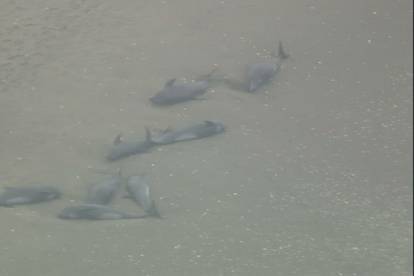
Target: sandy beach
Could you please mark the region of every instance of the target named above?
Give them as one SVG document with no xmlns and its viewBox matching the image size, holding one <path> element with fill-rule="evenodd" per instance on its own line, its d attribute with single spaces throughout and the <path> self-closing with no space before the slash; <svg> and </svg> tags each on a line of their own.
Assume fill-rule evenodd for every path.
<svg viewBox="0 0 414 276">
<path fill-rule="evenodd" d="M 62 199 L 40 204 L 0 209 L 0 276 L 36 275 L 49 276 L 223 275 L 316 276 L 412 276 L 412 90 L 413 86 L 412 57 L 412 23 L 413 9 L 411 1 L 268 0 L 174 1 L 120 0 L 3 1 L 0 14 L 0 187 L 42 184 L 58 187 L 64 194 Z M 148 176 L 163 219 L 100 221 L 64 221 L 56 217 L 60 209 L 83 201 L 88 185 L 102 179 L 102 172 L 115 172 L 120 168 L 125 176 L 144 174 Z M 248 64 L 268 60 L 280 40 L 290 55 L 273 81 L 254 94 L 219 86 L 212 88 L 201 99 L 167 107 L 152 106 L 148 99 L 160 90 L 169 79 L 192 80 L 218 67 L 217 74 L 241 80 Z M 109 163 L 105 157 L 114 138 L 121 132 L 126 139 L 143 139 L 145 126 L 155 130 L 185 126 L 205 120 L 219 121 L 226 125 L 226 132 L 209 138 L 159 147 L 148 153 Z M 120 195 L 113 203 L 114 208 L 131 212 L 143 211 Z"/>
</svg>

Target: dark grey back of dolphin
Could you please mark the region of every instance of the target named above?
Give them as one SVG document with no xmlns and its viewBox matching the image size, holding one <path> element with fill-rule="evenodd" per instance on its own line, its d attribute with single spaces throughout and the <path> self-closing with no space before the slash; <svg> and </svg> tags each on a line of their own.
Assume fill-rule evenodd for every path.
<svg viewBox="0 0 414 276">
<path fill-rule="evenodd" d="M 93 204 L 81 204 L 76 206 L 70 206 L 63 209 L 58 215 L 59 218 L 64 219 L 94 220 L 105 220 L 128 219 L 139 219 L 149 217 L 146 215 L 139 215 L 129 214 L 122 211 L 116 210 L 110 207 L 101 205 Z"/>
<path fill-rule="evenodd" d="M 24 204 L 31 204 L 43 202 L 53 200 L 61 197 L 61 193 L 58 189 L 54 187 L 44 186 L 36 186 L 34 187 L 5 187 L 3 192 L 0 196 L 0 206 L 10 206 Z"/>
<path fill-rule="evenodd" d="M 222 123 L 205 120 L 204 122 L 193 125 L 179 129 L 175 130 L 168 130 L 158 136 L 153 138 L 153 142 L 161 145 L 170 144 L 178 142 L 186 141 L 208 137 L 217 134 L 221 133 L 225 131 L 225 127 Z"/>
<path fill-rule="evenodd" d="M 86 203 L 104 205 L 111 203 L 116 194 L 119 190 L 123 181 L 120 171 L 117 173 L 119 174 L 105 177 L 102 181 L 93 184 L 89 187 L 87 197 L 85 201 Z"/>
<path fill-rule="evenodd" d="M 211 77 L 217 68 L 215 68 L 208 74 L 204 76 L 200 77 L 195 82 L 181 83 L 177 82 L 175 78 L 168 80 L 165 84 L 163 89 L 150 98 L 150 101 L 155 105 L 171 105 L 195 99 L 206 92 L 210 85 Z"/>
<path fill-rule="evenodd" d="M 254 92 L 269 82 L 276 74 L 279 71 L 282 61 L 288 58 L 289 56 L 284 50 L 281 42 L 279 42 L 278 49 L 278 54 L 275 61 L 271 62 L 265 62 L 252 64 L 248 66 L 247 75 L 247 82 L 245 86 L 248 92 Z"/>
<path fill-rule="evenodd" d="M 126 189 L 128 193 L 128 197 L 138 204 L 139 206 L 143 208 L 147 215 L 152 217 L 161 218 L 160 213 L 154 200 L 152 197 L 152 193 L 150 187 L 148 183 L 147 177 L 143 176 L 132 176 L 127 179 Z"/>
<path fill-rule="evenodd" d="M 171 105 L 187 101 L 192 100 L 206 92 L 208 87 L 208 81 L 196 81 L 198 82 L 182 83 L 167 83 L 163 90 L 162 90 L 152 97 L 150 99 L 151 102 L 156 105 Z"/>
</svg>

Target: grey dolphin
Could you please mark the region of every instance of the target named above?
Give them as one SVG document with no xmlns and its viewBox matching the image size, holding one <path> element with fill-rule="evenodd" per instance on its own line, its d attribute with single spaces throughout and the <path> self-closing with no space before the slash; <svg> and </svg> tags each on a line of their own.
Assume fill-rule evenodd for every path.
<svg viewBox="0 0 414 276">
<path fill-rule="evenodd" d="M 270 81 L 276 74 L 279 70 L 281 66 L 282 61 L 289 57 L 284 50 L 281 42 L 279 42 L 278 50 L 278 54 L 275 61 L 271 62 L 264 62 L 252 64 L 248 66 L 247 73 L 247 80 L 246 87 L 248 92 L 254 92 Z"/>
<path fill-rule="evenodd" d="M 206 121 L 194 125 L 179 129 L 175 130 L 167 130 L 162 133 L 158 136 L 153 138 L 153 142 L 160 145 L 165 144 L 169 144 L 184 141 L 199 139 L 221 133 L 225 131 L 225 127 L 222 123 L 210 121 L 206 120 Z"/>
<path fill-rule="evenodd" d="M 178 82 L 174 79 L 169 80 L 165 83 L 164 88 L 152 97 L 150 99 L 151 102 L 156 105 L 170 105 L 195 99 L 201 95 L 205 93 L 210 86 L 211 80 L 211 74 L 217 69 L 213 69 L 212 72 L 196 81 L 183 83 L 182 82 Z"/>
<path fill-rule="evenodd" d="M 145 141 L 131 142 L 118 142 L 119 138 L 119 136 L 117 136 L 116 143 L 111 147 L 109 154 L 105 158 L 109 161 L 115 161 L 132 155 L 144 153 L 148 152 L 155 144 L 153 142 L 151 138 L 151 134 L 148 128 L 145 128 L 146 133 L 146 137 Z"/>
<path fill-rule="evenodd" d="M 117 175 L 108 176 L 103 180 L 99 182 L 93 184 L 89 187 L 87 196 L 86 203 L 104 205 L 109 204 L 112 200 L 119 189 L 123 181 L 120 170 Z"/>
<path fill-rule="evenodd" d="M 161 218 L 161 216 L 155 203 L 155 202 L 151 196 L 150 188 L 148 184 L 147 177 L 143 176 L 130 176 L 127 181 L 126 189 L 128 193 L 128 197 L 130 198 L 143 208 L 147 215 L 154 217 Z"/>
<path fill-rule="evenodd" d="M 61 192 L 57 188 L 45 186 L 40 186 L 36 187 L 5 187 L 4 193 L 0 195 L 0 206 L 10 206 L 24 204 L 30 204 L 48 201 L 59 198 L 61 196 Z"/>
<path fill-rule="evenodd" d="M 289 55 L 285 53 L 281 42 L 279 42 L 278 53 L 276 57 L 266 62 L 255 63 L 247 66 L 246 74 L 244 80 L 240 80 L 229 78 L 224 78 L 223 81 L 226 85 L 232 89 L 237 90 L 245 91 L 251 93 L 256 91 L 266 84 L 272 80 L 279 70 L 283 61 L 289 57 Z M 276 56 L 273 53 L 272 56 Z"/>
<path fill-rule="evenodd" d="M 59 218 L 64 219 L 73 219 L 96 220 L 106 220 L 127 219 L 135 219 L 146 218 L 148 215 L 135 215 L 116 210 L 110 207 L 96 204 L 79 204 L 81 205 L 67 207 L 62 210 L 58 215 Z"/>
</svg>

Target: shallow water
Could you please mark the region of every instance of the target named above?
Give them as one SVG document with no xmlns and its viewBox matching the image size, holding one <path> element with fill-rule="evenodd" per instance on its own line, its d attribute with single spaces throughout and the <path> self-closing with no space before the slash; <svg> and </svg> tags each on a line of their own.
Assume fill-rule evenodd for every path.
<svg viewBox="0 0 414 276">
<path fill-rule="evenodd" d="M 0 209 L 0 275 L 254 275 L 412 275 L 412 5 L 410 1 L 326 1 L 230 1 L 153 1 L 40 0 L 34 1 L 3 1 L 0 16 L 0 187 L 40 183 L 59 187 L 64 193 L 62 200 L 36 205 Z M 83 201 L 88 185 L 104 177 L 96 171 L 116 172 L 119 167 L 125 175 L 147 174 L 164 219 L 93 222 L 58 220 L 55 216 L 65 206 Z M 154 107 L 148 101 L 170 78 L 190 79 L 205 74 L 217 65 L 220 72 L 240 79 L 247 63 L 263 61 L 274 49 L 280 39 L 292 58 L 286 61 L 275 80 L 255 95 L 218 87 L 204 95 L 206 99 L 163 108 Z M 165 146 L 146 154 L 111 163 L 104 161 L 107 150 L 114 137 L 121 132 L 128 138 L 144 138 L 144 126 L 162 129 L 207 120 L 222 121 L 228 128 L 227 133 L 201 140 Z M 117 198 L 114 207 L 131 212 L 142 212 L 130 201 Z"/>
</svg>

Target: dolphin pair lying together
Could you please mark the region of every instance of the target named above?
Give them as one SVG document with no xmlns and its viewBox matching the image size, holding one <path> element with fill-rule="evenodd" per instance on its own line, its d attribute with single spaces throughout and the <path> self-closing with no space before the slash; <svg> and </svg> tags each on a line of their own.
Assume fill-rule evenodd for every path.
<svg viewBox="0 0 414 276">
<path fill-rule="evenodd" d="M 175 130 L 167 129 L 154 138 L 147 127 L 146 130 L 146 137 L 145 141 L 129 142 L 121 142 L 117 138 L 115 142 L 106 158 L 109 161 L 114 161 L 136 154 L 146 153 L 152 148 L 156 146 L 169 144 L 203 138 L 224 132 L 225 131 L 225 127 L 221 122 L 206 121 L 190 126 Z"/>
<path fill-rule="evenodd" d="M 109 219 L 128 219 L 154 217 L 161 218 L 160 214 L 154 200 L 153 200 L 148 182 L 146 176 L 132 176 L 128 178 L 126 186 L 127 195 L 145 211 L 145 215 L 141 215 L 129 214 L 122 211 L 116 210 L 111 207 L 107 206 L 113 199 L 123 183 L 123 179 L 120 175 L 108 177 L 103 181 L 95 184 L 90 187 L 85 202 L 81 204 L 64 208 L 58 215 L 59 218 L 66 219 L 108 220 Z M 61 197 L 61 193 L 57 188 L 46 186 L 31 186 L 29 187 L 6 187 L 4 192 L 0 196 L 0 206 L 9 207 L 17 205 L 32 204 L 50 201 Z"/>
<path fill-rule="evenodd" d="M 150 188 L 146 176 L 134 176 L 128 177 L 126 185 L 127 197 L 131 199 L 141 207 L 145 211 L 145 215 L 130 214 L 107 206 L 113 199 L 121 187 L 124 180 L 122 176 L 119 174 L 116 176 L 112 176 L 107 178 L 103 181 L 90 186 L 85 202 L 81 204 L 64 208 L 59 214 L 58 217 L 64 219 L 75 219 L 98 220 L 121 219 L 135 219 L 151 217 L 161 218 L 160 214 L 154 200 L 151 196 Z"/>
<path fill-rule="evenodd" d="M 155 105 L 171 105 L 191 100 L 199 99 L 199 96 L 203 95 L 211 86 L 215 82 L 223 82 L 234 89 L 250 92 L 254 92 L 272 80 L 279 70 L 283 61 L 289 57 L 284 50 L 281 42 L 279 42 L 277 57 L 274 54 L 272 59 L 266 62 L 255 63 L 247 66 L 246 74 L 243 81 L 234 80 L 214 77 L 212 76 L 216 69 L 207 75 L 202 77 L 195 81 L 191 82 L 179 82 L 175 79 L 168 80 L 162 89 L 149 100 Z"/>
</svg>

